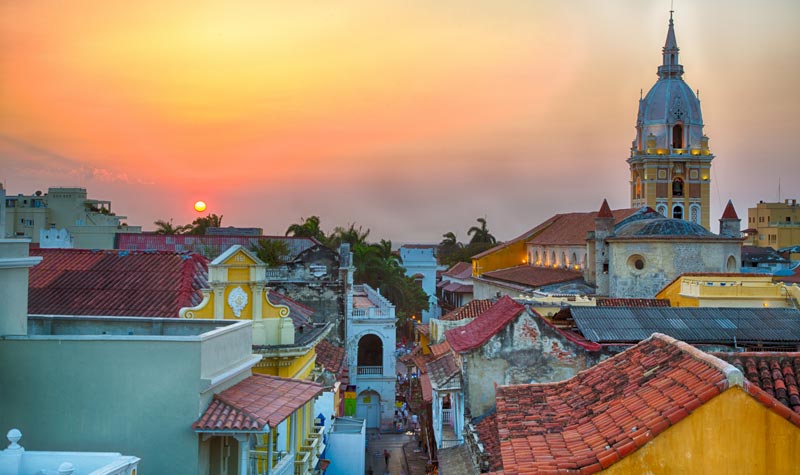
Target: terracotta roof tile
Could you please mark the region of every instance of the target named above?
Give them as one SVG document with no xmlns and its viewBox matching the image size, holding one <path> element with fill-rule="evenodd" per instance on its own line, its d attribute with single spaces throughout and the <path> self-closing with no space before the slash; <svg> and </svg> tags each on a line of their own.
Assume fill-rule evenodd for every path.
<svg viewBox="0 0 800 475">
<path fill-rule="evenodd" d="M 430 346 L 431 353 L 436 357 L 443 355 L 452 351 L 452 349 L 446 339 L 443 342 L 436 344 Z"/>
<path fill-rule="evenodd" d="M 553 223 L 545 229 L 531 238 L 528 242 L 535 245 L 570 245 L 581 246 L 585 245 L 588 232 L 595 230 L 595 220 L 598 216 L 600 212 L 577 212 L 557 215 L 553 218 Z M 639 209 L 620 209 L 611 211 L 609 210 L 616 224 L 635 213 Z"/>
<path fill-rule="evenodd" d="M 322 390 L 322 386 L 312 382 L 258 374 L 254 374 L 228 389 L 215 395 L 210 405 L 197 421 L 191 427 L 197 431 L 263 431 L 267 426 L 274 428 L 294 412 L 318 395 Z"/>
<path fill-rule="evenodd" d="M 465 262 L 459 262 L 455 264 L 441 275 L 460 279 L 466 279 L 471 277 L 472 273 L 472 264 Z"/>
<path fill-rule="evenodd" d="M 207 259 L 197 254 L 174 252 L 103 250 L 67 249 L 45 249 L 40 248 L 29 251 L 32 256 L 42 256 L 42 262 L 30 269 L 28 311 L 32 314 L 52 314 L 108 316 L 131 316 L 177 318 L 180 308 L 195 306 L 202 301 L 201 289 L 207 287 Z"/>
<path fill-rule="evenodd" d="M 218 235 L 164 235 L 149 233 L 135 234 L 117 234 L 117 241 L 116 245 L 117 249 L 144 251 L 191 252 L 199 253 L 210 259 L 214 259 L 232 246 L 237 244 L 249 249 L 256 245 L 259 240 L 279 241 L 286 243 L 289 248 L 289 258 L 293 259 L 302 252 L 320 243 L 314 239 L 306 237 L 276 236 L 240 236 Z"/>
<path fill-rule="evenodd" d="M 492 306 L 494 302 L 488 299 L 480 299 L 478 300 L 472 300 L 467 304 L 451 311 L 440 318 L 440 320 L 451 321 L 456 321 L 465 319 L 474 318 Z"/>
<path fill-rule="evenodd" d="M 495 412 L 483 418 L 480 422 L 475 424 L 475 428 L 478 434 L 478 438 L 483 445 L 489 464 L 489 468 L 490 472 L 501 470 L 503 469 L 502 456 L 501 457 L 500 443 L 497 426 L 497 417 Z"/>
<path fill-rule="evenodd" d="M 430 336 L 430 327 L 429 323 L 419 323 L 415 325 L 415 327 L 416 331 L 421 334 L 426 336 Z"/>
<path fill-rule="evenodd" d="M 498 431 L 505 470 L 511 473 L 556 473 L 567 468 L 582 473 L 594 473 L 609 466 L 639 448 L 732 385 L 738 385 L 760 403 L 800 428 L 800 415 L 758 386 L 754 380 L 766 386 L 780 387 L 778 371 L 786 378 L 793 372 L 796 380 L 796 359 L 800 353 L 787 353 L 777 357 L 773 354 L 757 353 L 728 354 L 724 356 L 740 360 L 751 379 L 742 380 L 742 371 L 724 361 L 665 335 L 654 334 L 651 338 L 561 383 L 511 386 L 500 387 L 497 392 Z"/>
<path fill-rule="evenodd" d="M 298 329 L 302 327 L 309 328 L 313 327 L 312 318 L 315 311 L 311 308 L 288 297 L 273 290 L 269 290 L 268 296 L 271 303 L 278 305 L 284 305 L 290 308 L 289 316 L 292 320 L 295 328 Z"/>
<path fill-rule="evenodd" d="M 656 335 L 564 382 L 500 387 L 497 391 L 497 423 L 504 469 L 511 473 L 544 473 L 567 469 L 591 472 L 606 468 L 637 449 L 728 387 L 726 372 L 734 369 L 724 362 L 669 337 Z"/>
<path fill-rule="evenodd" d="M 427 403 L 431 403 L 433 399 L 432 394 L 432 387 L 430 379 L 427 373 L 421 373 L 419 377 L 421 387 L 422 397 L 423 401 Z"/>
<path fill-rule="evenodd" d="M 524 306 L 514 301 L 509 296 L 504 296 L 495 303 L 488 309 L 482 312 L 466 325 L 446 331 L 444 336 L 454 351 L 461 353 L 480 347 L 525 310 Z"/>
<path fill-rule="evenodd" d="M 449 389 L 456 389 L 461 387 L 459 375 L 460 369 L 453 354 L 447 353 L 427 363 L 427 374 L 430 379 L 430 384 L 438 390 Z"/>
<path fill-rule="evenodd" d="M 317 356 L 316 362 L 327 370 L 335 374 L 338 374 L 342 368 L 344 361 L 345 353 L 345 349 L 334 345 L 326 340 L 322 340 L 315 348 Z"/>
<path fill-rule="evenodd" d="M 453 293 L 473 293 L 473 285 L 462 284 L 458 283 L 449 283 L 441 288 L 445 291 Z"/>
<path fill-rule="evenodd" d="M 785 353 L 759 352 L 742 352 L 740 353 L 714 353 L 714 355 L 730 363 L 740 370 L 746 379 L 763 390 L 781 403 L 800 415 L 800 386 L 798 382 L 800 378 L 800 353 L 796 352 Z"/>
<path fill-rule="evenodd" d="M 522 265 L 514 267 L 485 273 L 481 277 L 532 287 L 537 287 L 575 280 L 582 279 L 583 275 L 580 271 L 558 268 L 541 267 L 529 265 Z"/>
</svg>

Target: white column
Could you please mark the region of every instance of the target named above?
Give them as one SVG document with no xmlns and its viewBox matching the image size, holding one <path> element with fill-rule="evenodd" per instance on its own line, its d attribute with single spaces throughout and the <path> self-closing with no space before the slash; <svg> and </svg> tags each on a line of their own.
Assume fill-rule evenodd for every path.
<svg viewBox="0 0 800 475">
<path fill-rule="evenodd" d="M 249 459 L 249 444 L 250 434 L 237 434 L 233 436 L 237 440 L 239 447 L 239 475 L 248 475 L 249 469 L 248 465 Z"/>
</svg>

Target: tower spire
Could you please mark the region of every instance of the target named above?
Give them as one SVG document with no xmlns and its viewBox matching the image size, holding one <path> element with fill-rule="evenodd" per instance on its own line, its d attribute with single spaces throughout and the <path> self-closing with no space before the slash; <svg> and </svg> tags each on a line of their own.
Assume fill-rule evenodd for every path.
<svg viewBox="0 0 800 475">
<path fill-rule="evenodd" d="M 668 30 L 665 44 L 662 50 L 663 59 L 662 64 L 658 69 L 658 74 L 661 79 L 670 78 L 681 78 L 683 73 L 683 67 L 679 63 L 679 50 L 674 29 L 673 15 L 674 11 L 670 9 L 670 14 Z"/>
</svg>

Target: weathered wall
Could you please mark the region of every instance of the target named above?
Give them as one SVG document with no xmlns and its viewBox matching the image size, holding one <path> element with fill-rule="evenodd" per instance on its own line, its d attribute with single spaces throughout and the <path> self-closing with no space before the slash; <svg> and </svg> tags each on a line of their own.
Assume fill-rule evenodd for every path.
<svg viewBox="0 0 800 475">
<path fill-rule="evenodd" d="M 316 246 L 303 252 L 292 262 L 287 265 L 289 272 L 289 280 L 269 282 L 269 286 L 278 292 L 296 301 L 315 309 L 314 319 L 316 323 L 330 322 L 334 325 L 327 339 L 340 346 L 344 344 L 345 328 L 345 301 L 346 283 L 340 277 L 339 256 L 333 251 L 321 246 Z M 311 266 L 325 266 L 325 275 L 315 275 L 315 271 L 320 268 Z"/>
<path fill-rule="evenodd" d="M 527 310 L 513 322 L 509 324 L 480 348 L 464 354 L 465 392 L 466 408 L 471 417 L 477 417 L 485 414 L 495 408 L 495 385 L 503 385 L 554 382 L 565 380 L 575 375 L 579 371 L 593 365 L 606 356 L 600 352 L 590 352 L 568 340 L 533 314 Z"/>
<path fill-rule="evenodd" d="M 609 263 L 609 296 L 625 298 L 652 298 L 665 286 L 679 275 L 688 272 L 738 272 L 741 264 L 741 247 L 739 241 L 727 242 L 680 241 L 675 240 L 651 241 L 610 241 L 608 245 Z M 645 266 L 641 269 L 635 269 L 633 256 L 641 256 Z M 727 269 L 727 262 L 730 255 L 736 259 L 736 269 L 732 270 Z"/>
<path fill-rule="evenodd" d="M 733 475 L 766 474 L 800 474 L 800 429 L 766 407 L 736 386 L 728 390 L 700 407 L 687 417 L 660 434 L 646 445 L 600 473 L 607 475 L 643 473 L 655 475 L 664 474 L 729 474 Z"/>
</svg>

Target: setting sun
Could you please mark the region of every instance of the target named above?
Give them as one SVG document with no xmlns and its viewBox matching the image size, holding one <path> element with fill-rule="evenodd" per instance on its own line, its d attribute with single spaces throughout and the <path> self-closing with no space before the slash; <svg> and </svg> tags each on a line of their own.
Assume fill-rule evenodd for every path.
<svg viewBox="0 0 800 475">
<path fill-rule="evenodd" d="M 197 201 L 194 205 L 194 209 L 198 212 L 202 212 L 206 210 L 207 206 L 205 202 L 203 201 Z"/>
</svg>

